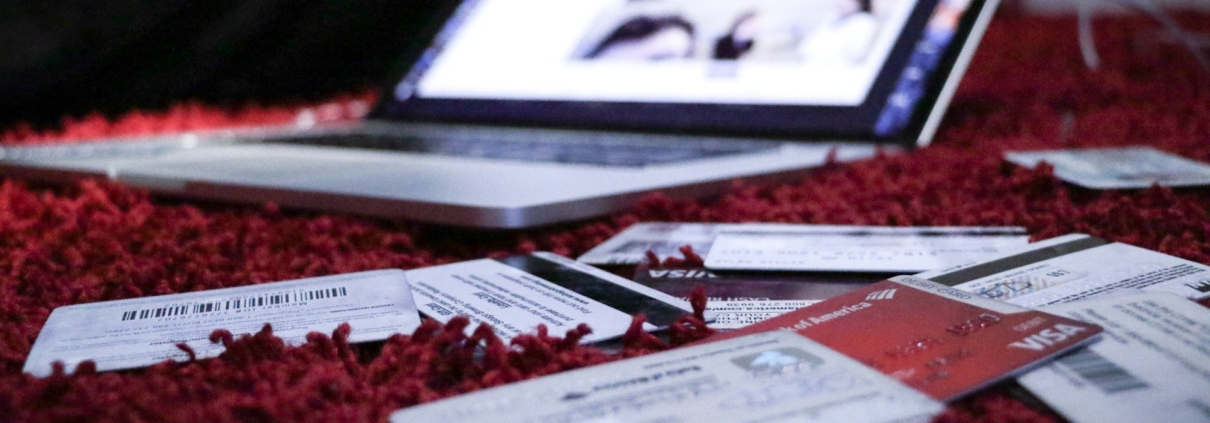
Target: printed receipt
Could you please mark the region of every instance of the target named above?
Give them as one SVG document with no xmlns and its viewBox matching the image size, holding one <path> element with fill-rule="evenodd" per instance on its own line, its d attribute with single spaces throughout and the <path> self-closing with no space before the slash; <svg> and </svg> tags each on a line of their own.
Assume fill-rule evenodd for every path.
<svg viewBox="0 0 1210 423">
<path fill-rule="evenodd" d="M 848 422 L 858 423 L 924 421 L 943 410 L 943 405 L 895 380 L 804 337 L 785 331 L 774 331 L 678 349 L 557 374 L 462 395 L 397 411 L 390 416 L 391 423 L 423 422 L 505 423 L 516 422 L 627 422 L 640 423 L 708 421 L 714 423 L 749 422 Z"/>
<path fill-rule="evenodd" d="M 622 335 L 630 325 L 631 316 L 586 296 L 537 277 L 525 271 L 491 259 L 481 259 L 408 271 L 420 312 L 437 320 L 445 322 L 459 315 L 467 316 L 473 324 L 466 329 L 471 332 L 481 323 L 489 323 L 497 335 L 506 341 L 520 334 L 533 332 L 538 325 L 545 325 L 553 336 L 562 336 L 582 323 L 587 323 L 594 331 L 583 339 L 587 343 Z M 648 324 L 648 330 L 656 328 Z"/>
<path fill-rule="evenodd" d="M 194 350 L 198 358 L 216 357 L 224 351 L 222 345 L 210 343 L 208 337 L 214 330 L 225 329 L 237 335 L 257 332 L 267 323 L 272 325 L 274 335 L 293 345 L 302 344 L 309 332 L 332 333 L 342 322 L 351 324 L 350 342 L 381 341 L 396 333 L 410 334 L 419 326 L 420 320 L 404 272 L 400 270 L 380 270 L 205 291 L 59 307 L 52 312 L 35 342 L 22 370 L 36 376 L 50 375 L 54 361 L 62 361 L 69 373 L 82 361 L 93 360 L 100 371 L 145 367 L 166 360 L 184 361 L 189 357 L 175 345 L 182 342 Z"/>
<path fill-rule="evenodd" d="M 1105 329 L 1103 340 L 1018 378 L 1021 384 L 1073 422 L 1210 422 L 1210 310 L 1184 298 L 1167 293 L 1138 293 L 1045 307 L 1041 310 L 1097 324 Z"/>
</svg>

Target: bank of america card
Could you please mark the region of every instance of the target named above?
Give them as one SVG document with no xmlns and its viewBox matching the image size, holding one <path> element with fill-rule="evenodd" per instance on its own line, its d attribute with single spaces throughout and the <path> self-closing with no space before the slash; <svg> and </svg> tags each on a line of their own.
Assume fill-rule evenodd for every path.
<svg viewBox="0 0 1210 423">
<path fill-rule="evenodd" d="M 819 227 L 812 225 L 785 225 L 775 230 L 753 230 L 731 229 L 721 232 L 714 241 L 705 259 L 705 266 L 710 269 L 729 270 L 859 272 L 890 273 L 913 273 L 965 262 L 1026 245 L 1029 237 L 1021 227 L 879 227 L 875 226 Z"/>
<path fill-rule="evenodd" d="M 943 405 L 820 344 L 790 333 L 762 333 L 715 343 L 697 345 L 538 378 L 399 410 L 390 416 L 391 423 L 434 422 L 485 423 L 533 422 L 654 423 L 673 422 L 892 422 L 925 421 L 943 410 Z"/>
<path fill-rule="evenodd" d="M 1210 422 L 1210 310 L 1184 298 L 1166 293 L 1141 293 L 1043 307 L 1042 310 L 1100 325 L 1106 330 L 1102 341 L 1059 358 L 1052 363 L 1019 377 L 1018 382 L 1065 417 L 1074 422 Z"/>
<path fill-rule="evenodd" d="M 714 313 L 714 321 L 709 324 L 711 328 L 719 330 L 732 330 L 789 312 L 893 276 L 862 273 L 786 272 L 718 272 L 700 267 L 666 268 L 654 268 L 641 264 L 635 268 L 634 281 L 678 298 L 687 299 L 695 286 L 703 286 L 707 295 L 706 310 Z"/>
<path fill-rule="evenodd" d="M 1202 163 L 1146 147 L 1125 147 L 1011 152 L 1005 153 L 1006 160 L 1031 169 L 1044 161 L 1052 165 L 1056 176 L 1074 184 L 1093 189 L 1127 189 L 1146 188 L 1156 184 L 1167 186 L 1193 186 L 1210 184 L 1210 167 Z"/>
<path fill-rule="evenodd" d="M 1096 325 L 987 299 L 926 280 L 909 276 L 897 276 L 790 313 L 710 338 L 704 342 L 766 331 L 794 331 L 857 360 L 939 400 L 952 400 L 985 386 L 1028 370 L 1063 352 L 1092 341 L 1102 330 Z"/>
<path fill-rule="evenodd" d="M 490 324 L 497 335 L 506 341 L 520 334 L 533 333 L 539 325 L 545 325 L 553 336 L 562 336 L 582 323 L 588 324 L 594 332 L 583 338 L 583 342 L 596 342 L 621 336 L 630 326 L 633 315 L 644 314 L 647 318 L 644 329 L 653 330 L 665 328 L 678 318 L 693 311 L 688 302 L 596 268 L 550 253 L 539 252 L 497 259 L 482 259 L 411 270 L 407 272 L 421 314 L 446 323 L 457 315 L 467 316 L 473 324 L 465 330 L 472 333 L 481 322 Z"/>
<path fill-rule="evenodd" d="M 979 295 L 1031 308 L 1098 297 L 1129 289 L 1172 293 L 1196 300 L 1210 298 L 1210 267 L 1194 262 L 1122 243 L 1115 243 L 1082 234 L 1071 234 L 1033 243 L 1024 248 L 976 261 L 918 274 L 916 276 Z"/>
<path fill-rule="evenodd" d="M 380 270 L 195 292 L 57 307 L 45 323 L 26 360 L 23 371 L 38 376 L 50 375 L 53 361 L 62 361 L 69 373 L 83 360 L 93 360 L 100 371 L 127 369 L 149 366 L 165 360 L 183 361 L 189 357 L 175 345 L 182 342 L 194 350 L 198 358 L 216 357 L 224 351 L 223 345 L 211 343 L 208 338 L 214 330 L 225 329 L 237 335 L 257 332 L 267 323 L 272 325 L 274 335 L 291 344 L 301 344 L 309 332 L 332 333 L 342 322 L 351 324 L 350 342 L 381 341 L 396 333 L 411 334 L 421 323 L 403 270 Z"/>
</svg>

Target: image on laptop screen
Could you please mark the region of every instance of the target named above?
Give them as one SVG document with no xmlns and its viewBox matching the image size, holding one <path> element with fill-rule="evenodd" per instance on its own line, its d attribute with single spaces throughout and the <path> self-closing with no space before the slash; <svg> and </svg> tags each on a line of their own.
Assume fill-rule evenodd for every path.
<svg viewBox="0 0 1210 423">
<path fill-rule="evenodd" d="M 843 139 L 895 138 L 908 125 L 928 78 L 951 39 L 969 0 L 467 0 L 457 10 L 430 47 L 396 87 L 388 115 L 440 120 L 776 135 L 822 135 Z"/>
</svg>

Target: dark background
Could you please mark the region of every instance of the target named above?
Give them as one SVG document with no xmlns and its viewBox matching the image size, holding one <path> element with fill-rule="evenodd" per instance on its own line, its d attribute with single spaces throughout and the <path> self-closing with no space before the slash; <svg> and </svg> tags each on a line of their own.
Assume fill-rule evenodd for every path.
<svg viewBox="0 0 1210 423">
<path fill-rule="evenodd" d="M 24 121 L 40 128 L 53 127 L 63 118 L 99 111 L 111 116 L 137 109 L 160 110 L 176 102 L 191 101 L 222 105 L 239 105 L 254 99 L 261 102 L 287 102 L 316 100 L 352 90 L 373 88 L 383 83 L 397 64 L 400 53 L 418 41 L 415 36 L 432 21 L 435 11 L 450 0 L 334 0 L 318 1 L 252 0 L 243 1 L 85 0 L 44 2 L 7 0 L 0 3 L 0 129 Z"/>
</svg>

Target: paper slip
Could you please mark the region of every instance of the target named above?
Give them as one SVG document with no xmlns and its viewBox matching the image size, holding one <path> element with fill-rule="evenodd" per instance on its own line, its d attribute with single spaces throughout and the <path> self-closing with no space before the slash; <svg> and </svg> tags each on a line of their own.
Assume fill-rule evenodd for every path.
<svg viewBox="0 0 1210 423">
<path fill-rule="evenodd" d="M 1013 152 L 1006 153 L 1005 159 L 1013 163 L 1030 168 L 1036 167 L 1039 162 L 1045 161 L 1053 166 L 1055 176 L 1074 184 L 1093 189 L 1123 189 L 1146 188 L 1156 184 L 1168 186 L 1190 186 L 1210 184 L 1210 167 L 1202 163 L 1156 150 L 1150 147 L 1125 147 Z"/>
<path fill-rule="evenodd" d="M 39 377 L 50 375 L 53 361 L 62 361 L 69 373 L 83 360 L 93 360 L 100 371 L 145 367 L 166 360 L 186 361 L 188 356 L 174 345 L 182 342 L 194 350 L 198 358 L 216 357 L 224 351 L 224 346 L 210 342 L 208 337 L 214 330 L 225 329 L 237 335 L 258 332 L 267 323 L 272 325 L 274 335 L 293 345 L 302 344 L 310 331 L 331 334 L 342 322 L 351 324 L 350 343 L 384 340 L 394 333 L 410 334 L 421 324 L 404 272 L 400 270 L 380 270 L 196 292 L 56 307 L 42 327 L 22 370 Z"/>
<path fill-rule="evenodd" d="M 723 270 L 874 272 L 889 273 L 918 272 L 969 261 L 1028 244 L 1028 236 L 1022 228 L 950 227 L 885 227 L 851 226 L 840 232 L 834 226 L 823 229 L 805 226 L 789 226 L 777 231 L 748 231 L 730 230 L 719 233 L 705 259 L 706 268 Z"/>
<path fill-rule="evenodd" d="M 635 271 L 634 281 L 681 299 L 687 299 L 694 287 L 701 285 L 708 295 L 707 310 L 714 313 L 715 319 L 709 326 L 719 330 L 732 330 L 795 310 L 884 279 L 885 276 L 848 273 L 822 273 L 714 272 L 704 268 L 651 268 L 646 265 L 639 265 Z"/>
<path fill-rule="evenodd" d="M 1142 289 L 1148 291 L 1169 292 L 1196 300 L 1210 297 L 1210 267 L 1201 264 L 1126 244 L 1115 243 L 1081 234 L 1072 234 L 1037 242 L 1017 251 L 1012 251 L 983 260 L 918 274 L 916 276 L 991 298 L 1031 308 L 1101 296 L 1121 289 Z"/>
<path fill-rule="evenodd" d="M 1046 311 L 1075 318 L 1104 327 L 1105 335 L 1102 341 L 1059 358 L 1053 363 L 1019 377 L 1018 382 L 1072 422 L 1210 422 L 1210 310 L 1188 300 L 1168 293 L 1141 293 L 1044 307 Z"/>
<path fill-rule="evenodd" d="M 1061 353 L 1089 342 L 1102 331 L 1100 327 L 1075 320 L 983 298 L 942 285 L 911 276 L 897 276 L 790 313 L 710 338 L 703 342 L 761 332 L 791 330 L 847 355 L 939 400 L 949 401 L 988 385 L 1030 369 Z"/>
<path fill-rule="evenodd" d="M 639 223 L 630 227 L 578 258 L 580 262 L 598 265 L 633 265 L 647 262 L 646 253 L 651 250 L 662 260 L 671 257 L 682 257 L 679 248 L 686 245 L 691 246 L 694 252 L 704 257 L 710 252 L 717 236 L 729 232 L 778 233 L 790 231 L 823 235 L 861 234 L 872 231 L 952 231 L 958 233 L 1000 234 L 1004 235 L 1026 237 L 1024 227 L 950 227 L 928 228 L 898 228 L 840 225 L 761 224 L 756 223 L 734 224 L 674 223 Z"/>
<path fill-rule="evenodd" d="M 533 333 L 538 325 L 545 325 L 553 336 L 561 336 L 581 323 L 587 323 L 594 331 L 582 341 L 594 342 L 622 336 L 631 324 L 632 315 L 643 314 L 647 317 L 646 330 L 664 329 L 681 316 L 691 312 L 691 307 L 687 302 L 601 270 L 554 254 L 538 252 L 531 255 L 514 256 L 502 259 L 484 259 L 411 270 L 407 272 L 420 312 L 436 320 L 446 322 L 458 315 L 468 316 L 473 324 L 467 328 L 468 335 L 481 323 L 491 324 L 497 335 L 506 341 L 522 333 Z"/>
<path fill-rule="evenodd" d="M 524 381 L 396 411 L 389 417 L 392 423 L 431 422 L 487 423 L 531 422 L 538 423 L 574 422 L 611 423 L 700 422 L 722 423 L 739 422 L 882 422 L 925 421 L 943 410 L 943 405 L 813 341 L 788 333 L 763 333 L 721 342 L 682 348 Z"/>
</svg>

